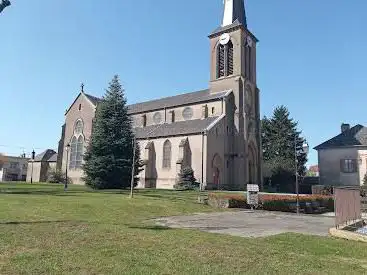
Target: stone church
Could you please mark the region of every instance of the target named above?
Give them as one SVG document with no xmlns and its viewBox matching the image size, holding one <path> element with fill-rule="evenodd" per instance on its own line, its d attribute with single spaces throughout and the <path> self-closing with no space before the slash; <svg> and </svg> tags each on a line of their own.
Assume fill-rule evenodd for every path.
<svg viewBox="0 0 367 275">
<path fill-rule="evenodd" d="M 256 54 L 257 38 L 248 30 L 244 2 L 243 0 L 224 0 L 224 14 L 222 24 L 209 35 L 210 71 L 210 81 L 207 89 L 135 104 L 128 106 L 137 140 L 140 145 L 144 169 L 141 173 L 138 187 L 172 189 L 177 180 L 179 171 L 185 167 L 192 167 L 198 180 L 203 188 L 210 189 L 214 188 L 243 190 L 247 183 L 262 184 L 262 173 L 261 168 L 262 158 L 260 124 L 259 90 L 257 86 L 256 67 Z M 92 123 L 97 105 L 100 99 L 86 93 L 82 85 L 82 90 L 67 111 L 58 150 L 58 165 L 64 172 L 67 164 L 69 175 L 75 184 L 81 184 L 83 155 L 92 130 Z M 70 149 L 68 155 L 66 151 L 67 144 Z"/>
</svg>

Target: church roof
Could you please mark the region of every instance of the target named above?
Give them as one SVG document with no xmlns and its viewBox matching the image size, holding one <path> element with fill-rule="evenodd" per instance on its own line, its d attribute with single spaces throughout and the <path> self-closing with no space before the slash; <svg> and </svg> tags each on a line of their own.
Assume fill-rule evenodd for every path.
<svg viewBox="0 0 367 275">
<path fill-rule="evenodd" d="M 225 91 L 217 93 L 211 93 L 210 90 L 203 90 L 195 92 L 189 93 L 158 99 L 146 102 L 139 103 L 128 106 L 130 114 L 141 113 L 167 108 L 180 106 L 187 105 L 195 103 L 206 102 L 219 99 L 224 97 L 228 91 Z"/>
<path fill-rule="evenodd" d="M 314 148 L 316 150 L 324 149 L 337 148 L 343 147 L 358 146 L 367 146 L 367 128 L 362 125 L 359 124 L 355 126 L 330 139 L 327 141 L 319 145 Z"/>
<path fill-rule="evenodd" d="M 101 99 L 97 97 L 87 94 L 84 93 L 87 98 L 95 105 L 97 105 Z"/>
<path fill-rule="evenodd" d="M 205 102 L 217 100 L 223 98 L 229 91 L 224 91 L 217 93 L 212 93 L 208 90 L 203 90 L 195 92 L 187 93 L 178 95 L 149 101 L 145 102 L 128 105 L 128 109 L 129 114 L 134 114 L 157 110 L 174 107 L 187 105 L 195 103 Z M 96 106 L 101 99 L 88 94 L 84 95 Z"/>
<path fill-rule="evenodd" d="M 202 133 L 206 129 L 208 128 L 210 124 L 214 122 L 218 117 L 208 117 L 210 118 L 184 121 L 180 121 L 173 123 L 166 123 L 162 124 L 143 127 L 133 128 L 137 139 L 156 138 L 172 136 L 178 136 L 196 134 Z"/>
</svg>

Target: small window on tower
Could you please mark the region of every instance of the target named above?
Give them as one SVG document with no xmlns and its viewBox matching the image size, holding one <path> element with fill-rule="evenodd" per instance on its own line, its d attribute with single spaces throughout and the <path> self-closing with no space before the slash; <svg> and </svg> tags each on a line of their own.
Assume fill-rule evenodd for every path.
<svg viewBox="0 0 367 275">
<path fill-rule="evenodd" d="M 82 108 L 82 105 L 80 103 L 79 106 L 79 112 Z"/>
</svg>

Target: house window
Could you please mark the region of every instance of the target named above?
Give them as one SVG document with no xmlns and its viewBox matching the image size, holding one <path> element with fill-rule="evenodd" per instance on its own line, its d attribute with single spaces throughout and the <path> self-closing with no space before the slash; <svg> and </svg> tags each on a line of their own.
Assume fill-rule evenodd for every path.
<svg viewBox="0 0 367 275">
<path fill-rule="evenodd" d="M 341 172 L 346 173 L 354 173 L 358 171 L 357 160 L 355 159 L 345 159 L 341 160 Z"/>
<path fill-rule="evenodd" d="M 163 168 L 171 168 L 171 142 L 168 140 L 166 140 L 163 146 Z"/>
<path fill-rule="evenodd" d="M 10 168 L 13 169 L 19 168 L 18 167 L 18 163 L 16 162 L 11 162 L 10 164 Z"/>
<path fill-rule="evenodd" d="M 215 107 L 212 107 L 211 112 L 213 116 L 215 113 Z"/>
</svg>

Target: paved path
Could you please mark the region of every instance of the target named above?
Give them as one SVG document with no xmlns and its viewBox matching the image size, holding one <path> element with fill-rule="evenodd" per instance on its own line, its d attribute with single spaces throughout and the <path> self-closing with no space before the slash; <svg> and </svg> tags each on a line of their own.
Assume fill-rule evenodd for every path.
<svg viewBox="0 0 367 275">
<path fill-rule="evenodd" d="M 204 214 L 198 214 L 191 216 L 184 216 L 161 218 L 156 220 L 157 225 L 166 226 L 173 228 L 188 228 L 197 229 L 208 232 L 226 234 L 245 237 L 264 237 L 289 232 L 315 235 L 324 236 L 328 235 L 328 229 L 334 226 L 334 218 L 326 216 L 306 215 L 298 215 L 290 213 L 271 212 L 263 211 L 236 211 L 232 212 L 227 212 Z"/>
</svg>

